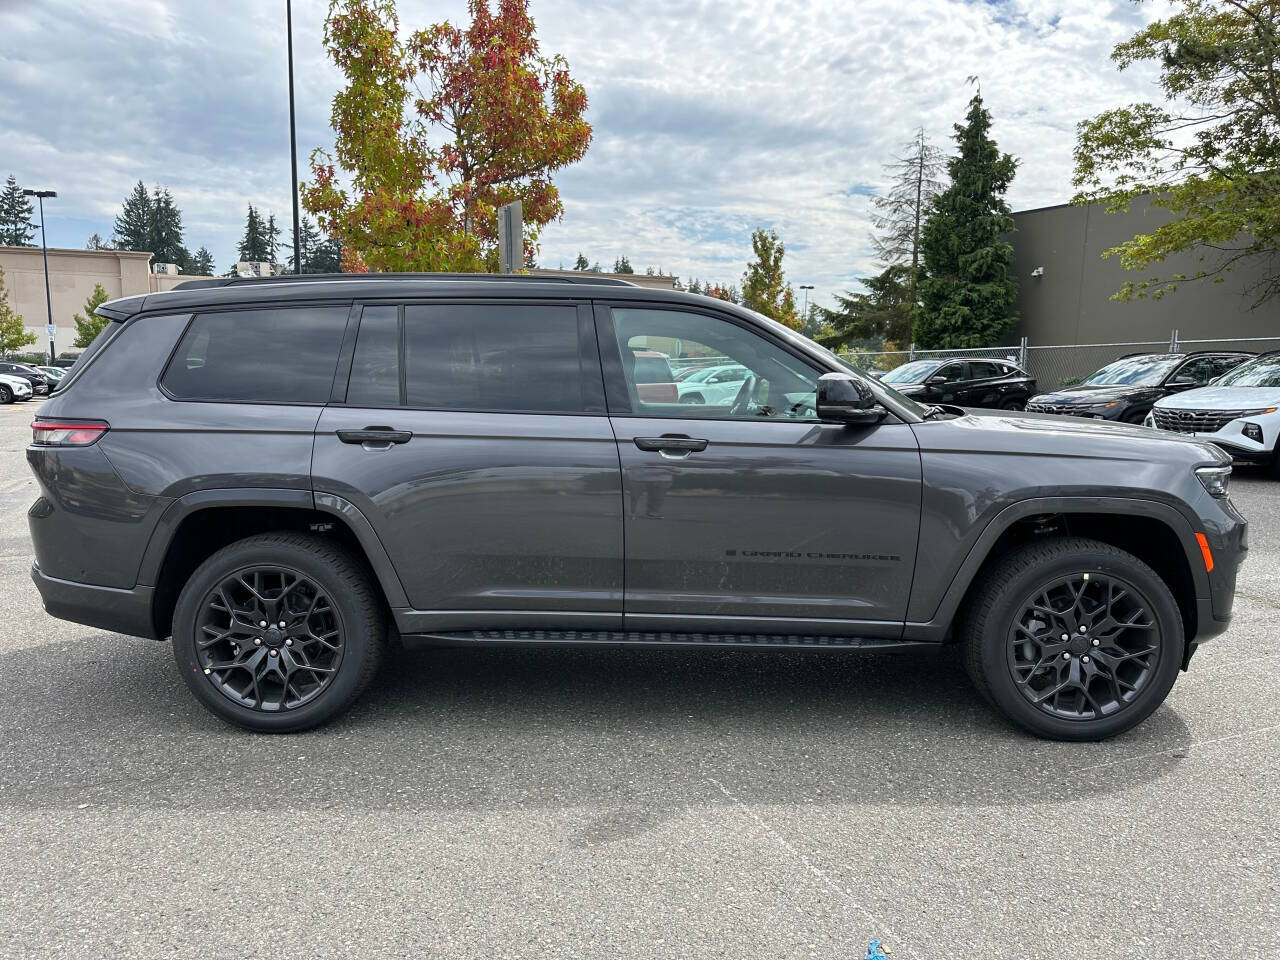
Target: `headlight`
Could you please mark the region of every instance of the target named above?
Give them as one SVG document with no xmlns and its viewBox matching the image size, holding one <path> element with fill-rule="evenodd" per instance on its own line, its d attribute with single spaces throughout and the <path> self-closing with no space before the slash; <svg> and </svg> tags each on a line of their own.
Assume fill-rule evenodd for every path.
<svg viewBox="0 0 1280 960">
<path fill-rule="evenodd" d="M 1157 428 L 1154 416 L 1154 411 L 1150 411 L 1146 416 L 1143 422 L 1143 425 L 1150 428 Z"/>
<path fill-rule="evenodd" d="M 1230 465 L 1223 466 L 1201 467 L 1196 469 L 1196 474 L 1201 483 L 1209 494 L 1216 498 L 1227 498 L 1229 494 L 1229 480 L 1232 470 Z"/>
</svg>

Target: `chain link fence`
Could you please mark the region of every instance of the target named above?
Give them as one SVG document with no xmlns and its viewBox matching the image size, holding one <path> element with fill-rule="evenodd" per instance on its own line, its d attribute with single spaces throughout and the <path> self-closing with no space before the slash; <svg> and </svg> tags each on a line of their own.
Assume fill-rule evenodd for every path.
<svg viewBox="0 0 1280 960">
<path fill-rule="evenodd" d="M 1187 353 L 1203 351 L 1241 351 L 1257 353 L 1280 349 L 1280 337 L 1262 338 L 1228 338 L 1212 340 L 1181 340 L 1176 329 L 1167 340 L 1067 345 L 1031 345 L 1025 338 L 1019 345 L 974 349 L 882 351 L 854 350 L 839 354 L 843 359 L 869 371 L 888 371 L 913 360 L 955 358 L 995 359 L 1016 364 L 1035 379 L 1039 390 L 1047 391 L 1076 383 L 1112 361 L 1135 353 Z"/>
</svg>

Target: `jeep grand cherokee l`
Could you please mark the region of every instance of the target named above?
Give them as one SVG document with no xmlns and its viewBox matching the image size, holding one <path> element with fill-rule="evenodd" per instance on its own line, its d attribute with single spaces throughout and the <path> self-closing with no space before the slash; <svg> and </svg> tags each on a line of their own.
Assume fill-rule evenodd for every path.
<svg viewBox="0 0 1280 960">
<path fill-rule="evenodd" d="M 179 671 L 197 699 L 223 719 L 263 732 L 307 729 L 345 711 L 375 675 L 387 636 L 441 644 L 604 644 L 830 650 L 920 648 L 954 641 L 979 692 L 1016 723 L 1042 736 L 1071 740 L 1102 739 L 1134 726 L 1161 704 L 1198 644 L 1227 628 L 1247 526 L 1228 498 L 1229 458 L 1211 444 L 1134 427 L 1017 413 L 918 405 L 786 328 L 730 303 L 603 280 L 369 275 L 362 277 L 203 280 L 98 307 L 109 323 L 35 419 L 28 457 L 40 490 L 28 514 L 37 559 L 31 574 L 51 615 L 127 634 L 170 639 Z M 747 371 L 734 395 L 698 405 L 638 390 L 636 356 L 651 353 L 723 357 Z"/>
</svg>

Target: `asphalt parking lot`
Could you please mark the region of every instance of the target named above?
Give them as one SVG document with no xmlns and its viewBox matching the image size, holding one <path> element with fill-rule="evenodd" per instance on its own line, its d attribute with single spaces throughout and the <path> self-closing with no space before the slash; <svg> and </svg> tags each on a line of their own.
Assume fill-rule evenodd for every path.
<svg viewBox="0 0 1280 960">
<path fill-rule="evenodd" d="M 34 404 L 0 406 L 0 956 L 24 957 L 862 957 L 871 936 L 886 939 L 897 958 L 1277 957 L 1280 945 L 1280 484 L 1255 471 L 1237 471 L 1235 500 L 1254 525 L 1232 630 L 1203 648 L 1164 706 L 1140 729 L 1106 744 L 1060 745 L 1024 737 L 980 704 L 952 655 L 766 654 L 748 651 L 396 651 L 374 689 L 340 722 L 303 736 L 261 737 L 227 727 L 198 707 L 174 671 L 169 648 L 49 619 L 30 581 L 26 510 L 35 495 L 23 454 Z"/>
</svg>

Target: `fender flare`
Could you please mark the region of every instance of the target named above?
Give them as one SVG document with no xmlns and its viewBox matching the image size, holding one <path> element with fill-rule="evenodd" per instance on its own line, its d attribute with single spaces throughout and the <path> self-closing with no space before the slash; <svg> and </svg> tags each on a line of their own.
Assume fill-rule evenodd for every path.
<svg viewBox="0 0 1280 960">
<path fill-rule="evenodd" d="M 1192 525 L 1185 515 L 1171 505 L 1160 501 L 1132 498 L 1086 497 L 1029 498 L 1010 505 L 988 522 L 957 569 L 931 617 L 923 621 L 909 621 L 905 624 L 904 639 L 941 641 L 948 630 L 965 596 L 998 539 L 1016 522 L 1040 514 L 1108 513 L 1138 516 L 1159 521 L 1171 529 L 1182 546 L 1195 587 L 1196 600 L 1204 600 L 1211 596 L 1209 579 L 1199 555 Z"/>
<path fill-rule="evenodd" d="M 308 489 L 284 488 L 218 488 L 192 492 L 172 501 L 160 517 L 145 549 L 138 575 L 139 585 L 155 586 L 176 530 L 186 518 L 200 510 L 225 507 L 271 507 L 300 509 L 330 514 L 342 520 L 353 533 L 364 552 L 391 608 L 409 607 L 406 591 L 381 541 L 369 521 L 356 506 L 343 498 L 327 493 L 314 494 Z"/>
</svg>

